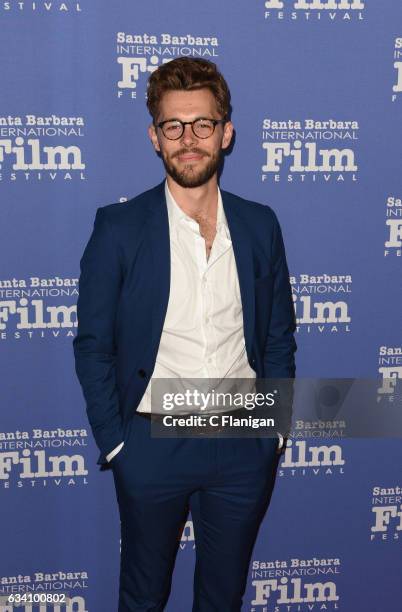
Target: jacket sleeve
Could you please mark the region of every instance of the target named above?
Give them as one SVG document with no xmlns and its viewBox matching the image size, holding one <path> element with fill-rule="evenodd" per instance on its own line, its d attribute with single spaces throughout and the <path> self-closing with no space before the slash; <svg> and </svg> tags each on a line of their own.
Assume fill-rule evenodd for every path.
<svg viewBox="0 0 402 612">
<path fill-rule="evenodd" d="M 123 430 L 116 385 L 116 354 L 114 336 L 114 326 L 122 280 L 122 272 L 118 248 L 104 210 L 100 207 L 96 213 L 93 230 L 80 261 L 79 296 L 77 304 L 77 313 L 78 325 L 77 334 L 73 341 L 76 372 L 86 401 L 87 416 L 97 445 L 101 452 L 97 464 L 106 464 L 106 455 L 123 440 Z"/>
<path fill-rule="evenodd" d="M 280 412 L 280 430 L 285 437 L 289 432 L 291 422 L 293 398 L 293 385 L 296 372 L 295 359 L 294 355 L 297 349 L 297 345 L 294 336 L 296 329 L 296 320 L 284 244 L 280 224 L 274 211 L 270 209 L 273 221 L 272 248 L 273 284 L 272 305 L 270 321 L 264 354 L 264 377 L 271 379 L 287 379 L 276 381 L 276 385 L 279 389 L 279 401 L 278 408 Z"/>
</svg>

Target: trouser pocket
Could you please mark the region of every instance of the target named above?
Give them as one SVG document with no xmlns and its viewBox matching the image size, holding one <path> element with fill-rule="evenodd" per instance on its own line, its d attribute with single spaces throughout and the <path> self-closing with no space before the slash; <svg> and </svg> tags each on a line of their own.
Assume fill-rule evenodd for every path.
<svg viewBox="0 0 402 612">
<path fill-rule="evenodd" d="M 111 465 L 116 464 L 121 458 L 127 454 L 129 448 L 131 436 L 133 425 L 133 417 L 130 417 L 126 424 L 124 429 L 123 446 L 118 452 L 111 460 Z"/>
</svg>

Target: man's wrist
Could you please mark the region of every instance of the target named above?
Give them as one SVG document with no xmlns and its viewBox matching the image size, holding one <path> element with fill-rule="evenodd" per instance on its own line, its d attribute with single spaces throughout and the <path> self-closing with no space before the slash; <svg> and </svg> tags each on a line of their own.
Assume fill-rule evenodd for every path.
<svg viewBox="0 0 402 612">
<path fill-rule="evenodd" d="M 277 433 L 279 440 L 278 445 L 276 450 L 277 454 L 282 454 L 285 452 L 287 445 L 288 435 L 277 432 Z"/>
<path fill-rule="evenodd" d="M 124 445 L 124 441 L 122 441 L 119 445 L 114 448 L 111 452 L 106 455 L 106 459 L 109 463 L 113 457 L 118 453 L 123 446 Z"/>
</svg>

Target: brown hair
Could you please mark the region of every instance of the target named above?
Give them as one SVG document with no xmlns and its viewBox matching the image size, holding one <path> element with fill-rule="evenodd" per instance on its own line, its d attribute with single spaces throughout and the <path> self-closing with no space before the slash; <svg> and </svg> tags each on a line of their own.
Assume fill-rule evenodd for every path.
<svg viewBox="0 0 402 612">
<path fill-rule="evenodd" d="M 211 61 L 199 58 L 180 57 L 160 65 L 149 77 L 147 91 L 147 107 L 155 124 L 158 114 L 160 101 L 164 93 L 168 91 L 179 90 L 191 91 L 204 88 L 208 88 L 211 91 L 215 98 L 218 110 L 223 119 L 227 119 L 230 112 L 230 92 L 227 83 L 215 64 Z"/>
</svg>

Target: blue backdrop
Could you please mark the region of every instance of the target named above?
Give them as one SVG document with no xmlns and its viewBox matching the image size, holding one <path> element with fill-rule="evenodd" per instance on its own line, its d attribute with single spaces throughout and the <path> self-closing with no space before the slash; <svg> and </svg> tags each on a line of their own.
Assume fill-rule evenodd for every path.
<svg viewBox="0 0 402 612">
<path fill-rule="evenodd" d="M 0 114 L 1 264 L 0 287 L 1 392 L 0 459 L 0 595 L 68 591 L 74 598 L 74 605 L 40 609 L 109 612 L 117 608 L 119 553 L 119 520 L 112 473 L 98 471 L 97 452 L 86 417 L 84 400 L 74 370 L 72 342 L 75 333 L 79 260 L 92 229 L 97 207 L 130 198 L 160 181 L 164 171 L 147 138 L 146 81 L 150 72 L 163 62 L 184 55 L 215 60 L 230 84 L 237 141 L 226 161 L 220 187 L 273 207 L 283 228 L 297 316 L 297 375 L 301 377 L 372 377 L 381 380 L 402 376 L 401 297 L 402 209 L 401 203 L 402 7 L 400 0 L 272 0 L 201 2 L 138 0 L 47 1 L 0 2 L 1 61 Z M 401 610 L 401 548 L 402 538 L 401 471 L 402 449 L 399 439 L 320 439 L 320 430 L 300 431 L 279 467 L 275 491 L 255 547 L 244 607 L 249 612 L 327 610 L 378 612 Z M 194 542 L 190 516 L 181 541 L 168 612 L 187 612 L 191 607 Z M 316 448 L 333 446 L 330 461 L 324 461 Z M 389 394 L 379 392 L 379 400 L 385 407 Z"/>
</svg>

